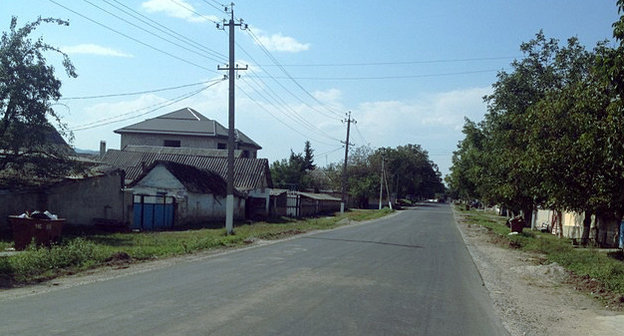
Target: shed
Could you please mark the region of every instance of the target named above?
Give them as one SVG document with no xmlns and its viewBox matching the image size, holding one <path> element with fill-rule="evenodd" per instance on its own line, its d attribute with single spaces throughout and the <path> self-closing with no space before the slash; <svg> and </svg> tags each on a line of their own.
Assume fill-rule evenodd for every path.
<svg viewBox="0 0 624 336">
<path fill-rule="evenodd" d="M 209 170 L 170 161 L 155 161 L 129 185 L 134 195 L 134 215 L 132 228 L 148 230 L 168 229 L 187 224 L 225 219 L 226 209 L 226 181 L 218 174 Z M 234 199 L 234 218 L 244 218 L 245 200 L 240 193 L 235 192 Z"/>
</svg>

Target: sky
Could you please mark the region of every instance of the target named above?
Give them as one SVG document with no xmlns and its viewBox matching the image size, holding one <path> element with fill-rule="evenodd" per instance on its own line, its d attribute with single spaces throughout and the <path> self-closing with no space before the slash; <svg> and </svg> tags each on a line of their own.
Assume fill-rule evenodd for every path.
<svg viewBox="0 0 624 336">
<path fill-rule="evenodd" d="M 522 58 L 519 44 L 531 40 L 540 29 L 548 37 L 563 41 L 574 36 L 590 49 L 599 41 L 612 39 L 612 23 L 619 19 L 615 0 L 401 0 L 389 2 L 362 0 L 329 1 L 291 0 L 254 1 L 240 0 L 233 7 L 235 19 L 249 26 L 235 29 L 235 57 L 238 67 L 249 67 L 236 73 L 236 127 L 263 147 L 258 156 L 274 161 L 287 158 L 291 151 L 302 153 L 306 139 L 311 142 L 317 166 L 343 161 L 347 112 L 356 121 L 351 128 L 349 141 L 353 146 L 394 147 L 410 144 L 422 145 L 444 176 L 449 173 L 452 153 L 463 136 L 461 132 L 465 117 L 479 122 L 488 109 L 482 97 L 490 93 L 498 71 L 511 71 L 510 62 Z M 47 54 L 47 61 L 54 66 L 63 84 L 61 91 L 63 96 L 53 108 L 73 132 L 74 148 L 97 150 L 102 139 L 109 148 L 119 148 L 120 136 L 114 130 L 185 107 L 190 107 L 228 127 L 228 83 L 219 67 L 227 65 L 229 33 L 216 27 L 231 15 L 222 2 L 213 0 L 0 0 L 0 30 L 8 31 L 12 15 L 18 17 L 18 27 L 41 16 L 69 20 L 69 26 L 42 25 L 31 35 L 59 48 L 69 55 L 77 70 L 78 78 L 70 78 L 64 73 L 58 54 Z"/>
</svg>

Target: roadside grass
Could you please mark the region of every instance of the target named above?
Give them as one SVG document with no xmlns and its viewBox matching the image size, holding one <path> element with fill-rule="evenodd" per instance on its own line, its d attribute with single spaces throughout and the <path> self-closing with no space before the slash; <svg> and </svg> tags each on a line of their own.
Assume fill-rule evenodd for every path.
<svg viewBox="0 0 624 336">
<path fill-rule="evenodd" d="M 624 300 L 624 266 L 623 257 L 621 252 L 604 253 L 594 248 L 585 248 L 575 247 L 570 239 L 564 238 L 559 238 L 554 235 L 526 229 L 520 235 L 507 235 L 511 231 L 505 224 L 507 218 L 473 210 L 468 211 L 455 207 L 456 210 L 469 225 L 480 225 L 486 228 L 495 235 L 495 240 L 505 246 L 531 252 L 535 252 L 543 254 L 548 262 L 555 262 L 572 272 L 582 284 L 584 288 L 606 301 L 610 301 L 620 306 Z"/>
<path fill-rule="evenodd" d="M 379 218 L 393 212 L 387 208 L 382 210 L 353 210 L 341 215 L 296 220 L 285 219 L 279 223 L 262 222 L 235 226 L 233 235 L 225 235 L 225 229 L 196 229 L 181 231 L 144 232 L 136 233 L 81 233 L 64 235 L 62 242 L 49 248 L 29 246 L 24 252 L 0 258 L 0 288 L 32 283 L 103 266 L 122 266 L 128 263 L 176 256 L 218 248 L 234 248 L 253 243 L 256 239 L 271 240 L 283 238 L 311 231 L 332 229 L 356 221 L 363 221 Z M 12 246 L 11 241 L 1 241 L 0 246 L 3 250 Z"/>
</svg>

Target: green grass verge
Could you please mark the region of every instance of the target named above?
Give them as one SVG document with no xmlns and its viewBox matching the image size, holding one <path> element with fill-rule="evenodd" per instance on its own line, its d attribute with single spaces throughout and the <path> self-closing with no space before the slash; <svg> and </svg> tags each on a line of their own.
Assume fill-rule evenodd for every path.
<svg viewBox="0 0 624 336">
<path fill-rule="evenodd" d="M 255 239 L 277 239 L 311 231 L 331 229 L 346 224 L 350 221 L 361 221 L 379 218 L 391 213 L 389 209 L 381 210 L 352 210 L 342 215 L 298 220 L 288 220 L 284 223 L 268 223 L 264 222 L 235 226 L 234 235 L 226 235 L 224 229 L 200 229 L 180 231 L 98 234 L 84 234 L 73 236 L 66 235 L 60 244 L 48 248 L 31 246 L 24 252 L 10 256 L 0 257 L 0 287 L 7 287 L 35 282 L 102 266 L 108 265 L 176 256 L 216 248 L 245 246 Z M 12 242 L 2 241 L 0 245 L 3 249 L 12 246 Z"/>
<path fill-rule="evenodd" d="M 557 237 L 551 234 L 525 229 L 523 233 L 516 235 L 507 235 L 511 231 L 505 224 L 506 218 L 479 211 L 466 211 L 455 208 L 468 224 L 474 224 L 483 226 L 496 235 L 498 241 L 507 246 L 525 251 L 543 253 L 548 262 L 555 262 L 582 278 L 593 279 L 601 284 L 601 289 L 609 291 L 621 298 L 624 294 L 624 263 L 621 261 L 622 257 L 621 252 L 615 253 L 605 253 L 592 248 L 582 248 L 574 247 L 570 239 Z"/>
</svg>

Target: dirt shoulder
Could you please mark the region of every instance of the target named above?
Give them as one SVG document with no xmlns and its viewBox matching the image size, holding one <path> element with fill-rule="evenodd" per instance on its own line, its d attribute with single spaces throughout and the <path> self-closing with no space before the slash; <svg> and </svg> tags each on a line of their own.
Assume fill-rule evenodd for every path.
<svg viewBox="0 0 624 336">
<path fill-rule="evenodd" d="M 512 336 L 519 335 L 593 335 L 601 336 L 622 335 L 624 328 L 624 314 L 610 310 L 588 295 L 576 289 L 580 284 L 564 269 L 555 263 L 546 265 L 542 264 L 543 256 L 501 247 L 494 243 L 487 229 L 478 225 L 471 225 L 464 222 L 460 214 L 455 213 L 456 221 L 468 248 L 489 292 L 496 310 L 504 325 Z"/>
</svg>

